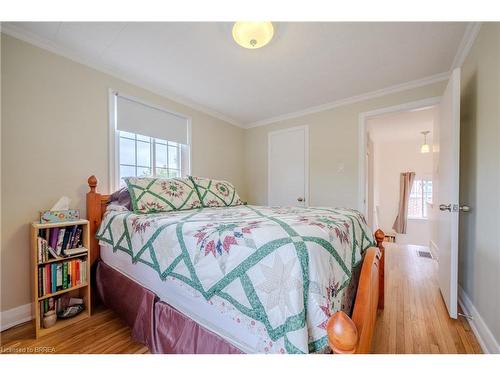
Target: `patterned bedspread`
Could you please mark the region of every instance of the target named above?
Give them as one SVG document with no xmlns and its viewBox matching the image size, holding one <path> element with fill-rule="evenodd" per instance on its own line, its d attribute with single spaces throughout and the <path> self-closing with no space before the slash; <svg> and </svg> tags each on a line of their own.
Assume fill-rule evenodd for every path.
<svg viewBox="0 0 500 375">
<path fill-rule="evenodd" d="M 325 327 L 329 316 L 340 309 L 355 268 L 361 262 L 365 250 L 374 244 L 373 237 L 362 215 L 355 210 L 324 208 L 286 208 L 249 206 L 208 208 L 153 214 L 139 215 L 111 206 L 105 215 L 96 237 L 102 242 L 111 245 L 114 251 L 122 251 L 130 255 L 132 262 L 141 262 L 155 270 L 161 279 L 174 278 L 200 293 L 209 303 L 214 299 L 221 299 L 234 307 L 241 316 L 262 323 L 274 352 L 303 353 L 321 351 L 327 346 Z"/>
</svg>

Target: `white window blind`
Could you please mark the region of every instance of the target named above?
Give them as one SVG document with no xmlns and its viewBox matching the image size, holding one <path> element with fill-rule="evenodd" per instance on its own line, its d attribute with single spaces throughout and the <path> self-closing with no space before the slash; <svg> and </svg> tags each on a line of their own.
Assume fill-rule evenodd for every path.
<svg viewBox="0 0 500 375">
<path fill-rule="evenodd" d="M 118 94 L 116 98 L 116 124 L 117 130 L 167 140 L 185 145 L 188 144 L 188 119 L 184 117 L 177 115 L 125 97 Z"/>
</svg>

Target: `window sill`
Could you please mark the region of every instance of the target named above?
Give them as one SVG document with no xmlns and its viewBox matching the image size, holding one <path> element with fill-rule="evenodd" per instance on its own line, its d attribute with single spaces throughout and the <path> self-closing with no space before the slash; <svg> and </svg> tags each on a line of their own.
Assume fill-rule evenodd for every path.
<svg viewBox="0 0 500 375">
<path fill-rule="evenodd" d="M 426 218 L 412 217 L 408 217 L 408 220 L 413 221 L 427 221 L 430 219 Z"/>
</svg>

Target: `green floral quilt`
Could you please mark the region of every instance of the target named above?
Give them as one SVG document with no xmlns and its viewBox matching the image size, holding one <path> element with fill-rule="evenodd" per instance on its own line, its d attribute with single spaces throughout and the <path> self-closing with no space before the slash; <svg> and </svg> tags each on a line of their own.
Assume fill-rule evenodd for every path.
<svg viewBox="0 0 500 375">
<path fill-rule="evenodd" d="M 197 291 L 210 303 L 215 299 L 222 300 L 236 309 L 240 315 L 264 326 L 272 352 L 304 353 L 321 351 L 327 347 L 326 324 L 331 314 L 341 309 L 341 302 L 351 280 L 354 268 L 361 262 L 365 250 L 374 244 L 373 237 L 362 215 L 355 210 L 326 208 L 286 208 L 249 206 L 206 208 L 143 215 L 121 210 L 108 210 L 96 236 L 101 242 L 111 245 L 114 251 L 122 251 L 130 255 L 132 262 L 140 262 L 154 269 L 161 279 L 174 278 Z"/>
</svg>

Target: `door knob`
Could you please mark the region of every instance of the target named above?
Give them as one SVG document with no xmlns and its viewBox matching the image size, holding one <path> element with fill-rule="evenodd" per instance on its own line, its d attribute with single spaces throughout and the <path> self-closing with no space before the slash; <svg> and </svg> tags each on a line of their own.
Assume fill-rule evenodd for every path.
<svg viewBox="0 0 500 375">
<path fill-rule="evenodd" d="M 460 207 L 459 205 L 459 210 L 463 212 L 468 212 L 470 211 L 470 207 L 466 205 L 461 205 Z"/>
<path fill-rule="evenodd" d="M 300 197 L 298 198 L 297 199 L 298 202 L 303 202 L 304 200 L 304 198 Z"/>
<path fill-rule="evenodd" d="M 450 211 L 451 213 L 451 204 L 446 205 L 444 204 L 440 204 L 439 207 L 440 211 Z"/>
</svg>

